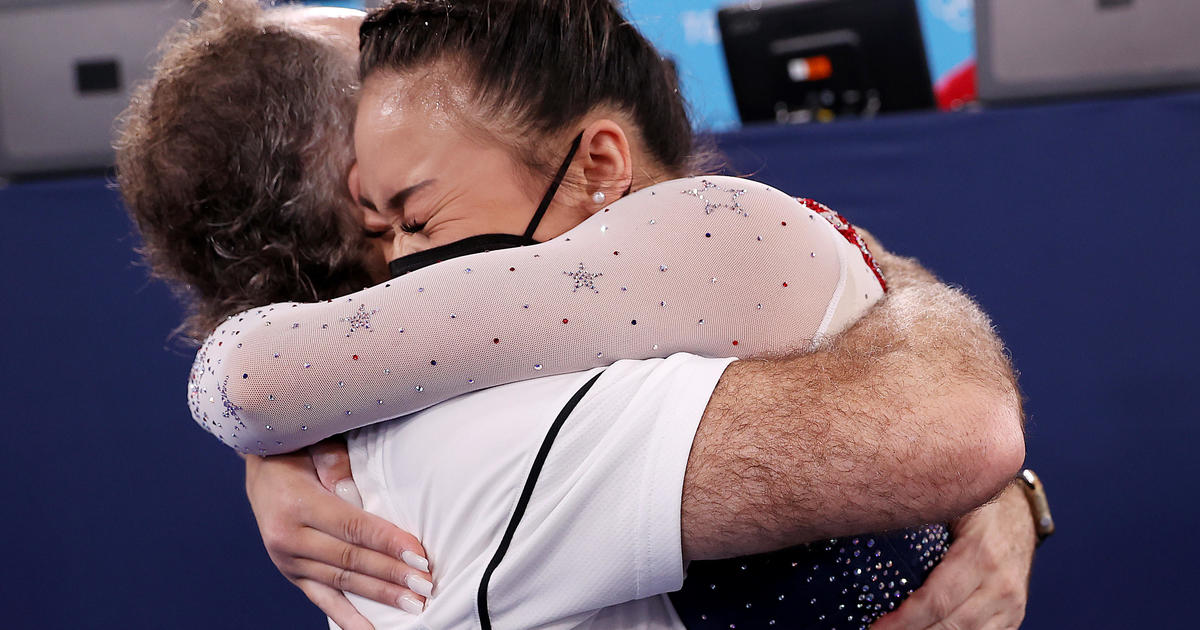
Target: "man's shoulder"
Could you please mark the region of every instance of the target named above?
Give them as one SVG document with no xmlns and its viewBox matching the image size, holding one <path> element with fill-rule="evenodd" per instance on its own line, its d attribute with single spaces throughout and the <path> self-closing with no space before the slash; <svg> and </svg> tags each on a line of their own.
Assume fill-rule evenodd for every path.
<svg viewBox="0 0 1200 630">
<path fill-rule="evenodd" d="M 388 436 L 387 442 L 397 448 L 408 449 L 417 444 L 437 444 L 449 433 L 454 433 L 460 442 L 482 445 L 488 450 L 501 445 L 509 451 L 535 449 L 550 427 L 575 394 L 597 375 L 598 379 L 571 411 L 570 420 L 562 430 L 567 434 L 580 431 L 593 434 L 589 439 L 621 431 L 650 431 L 702 413 L 717 381 L 732 358 L 709 358 L 687 353 L 675 353 L 667 357 L 620 361 L 585 371 L 551 375 L 505 384 L 461 395 L 382 426 L 379 431 Z M 405 456 L 424 457 L 427 453 L 409 453 Z M 633 428 L 627 423 L 642 424 L 641 428 Z M 463 455 L 461 448 L 454 457 Z M 484 456 L 478 453 L 466 458 Z"/>
<path fill-rule="evenodd" d="M 656 382 L 685 378 L 697 372 L 721 370 L 733 359 L 706 357 L 685 352 L 677 352 L 665 357 L 619 360 L 607 366 L 598 366 L 589 370 L 542 376 L 496 386 L 461 395 L 417 413 L 461 413 L 477 407 L 519 401 L 527 411 L 531 405 L 540 406 L 564 401 L 598 373 L 603 373 L 595 386 L 599 390 L 614 387 L 638 387 L 651 378 Z M 538 371 L 553 368 L 537 363 Z"/>
<path fill-rule="evenodd" d="M 681 418 L 692 418 L 697 422 L 725 369 L 734 357 L 712 358 L 678 351 L 665 358 L 619 361 L 608 367 L 581 403 L 579 409 L 579 414 L 602 415 L 614 421 L 619 415 L 651 424 L 668 424 Z"/>
</svg>

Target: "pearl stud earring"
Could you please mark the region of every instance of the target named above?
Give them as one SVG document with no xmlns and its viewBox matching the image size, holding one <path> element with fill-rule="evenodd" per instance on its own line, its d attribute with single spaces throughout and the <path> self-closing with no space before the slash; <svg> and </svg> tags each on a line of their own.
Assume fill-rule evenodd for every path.
<svg viewBox="0 0 1200 630">
<path fill-rule="evenodd" d="M 606 199 L 606 195 L 601 191 L 596 191 L 592 197 L 593 201 L 597 204 L 603 204 Z"/>
</svg>

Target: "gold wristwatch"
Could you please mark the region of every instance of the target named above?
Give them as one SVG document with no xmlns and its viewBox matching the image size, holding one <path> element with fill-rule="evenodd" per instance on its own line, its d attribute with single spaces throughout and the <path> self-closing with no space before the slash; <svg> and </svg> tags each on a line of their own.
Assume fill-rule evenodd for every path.
<svg viewBox="0 0 1200 630">
<path fill-rule="evenodd" d="M 1055 532 L 1055 525 L 1049 508 L 1045 490 L 1038 476 L 1031 469 L 1024 469 L 1016 477 L 1026 497 L 1032 513 L 1038 547 L 1047 538 Z"/>
</svg>

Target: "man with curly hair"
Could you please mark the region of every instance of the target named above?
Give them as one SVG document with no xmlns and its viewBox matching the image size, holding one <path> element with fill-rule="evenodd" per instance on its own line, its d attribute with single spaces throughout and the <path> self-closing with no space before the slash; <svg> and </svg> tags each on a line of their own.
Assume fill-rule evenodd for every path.
<svg viewBox="0 0 1200 630">
<path fill-rule="evenodd" d="M 349 10 L 282 8 L 265 12 L 255 3 L 229 1 L 220 3 L 174 31 L 162 44 L 164 53 L 153 81 L 138 88 L 121 120 L 117 146 L 118 185 L 143 239 L 142 252 L 155 275 L 181 291 L 190 309 L 183 333 L 196 340 L 205 337 L 225 316 L 264 304 L 297 299 L 318 300 L 342 295 L 373 284 L 365 242 L 354 202 L 342 185 L 353 161 L 352 134 L 357 70 L 346 58 L 357 51 L 356 25 L 362 14 Z"/>
</svg>

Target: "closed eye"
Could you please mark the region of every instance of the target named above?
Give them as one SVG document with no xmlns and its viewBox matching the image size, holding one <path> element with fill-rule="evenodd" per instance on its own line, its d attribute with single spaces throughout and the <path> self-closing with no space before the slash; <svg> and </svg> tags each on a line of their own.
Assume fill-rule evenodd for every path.
<svg viewBox="0 0 1200 630">
<path fill-rule="evenodd" d="M 408 187 L 389 198 L 384 207 L 389 211 L 403 215 L 405 211 L 405 202 L 415 193 L 431 184 L 436 180 L 430 179 Z M 426 222 L 417 223 L 411 222 L 406 222 L 401 225 L 401 230 L 406 233 L 416 233 L 422 231 L 426 226 Z M 379 212 L 377 206 L 364 196 L 359 196 L 358 201 L 361 206 L 373 212 Z M 368 232 L 368 237 L 373 235 L 380 236 L 384 233 L 375 234 Z"/>
</svg>

